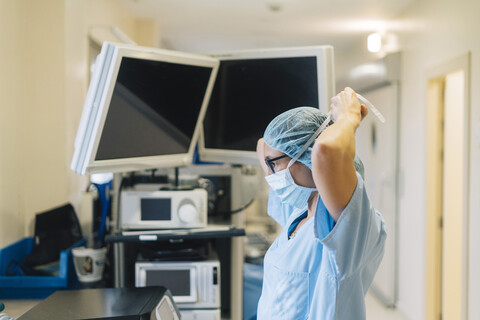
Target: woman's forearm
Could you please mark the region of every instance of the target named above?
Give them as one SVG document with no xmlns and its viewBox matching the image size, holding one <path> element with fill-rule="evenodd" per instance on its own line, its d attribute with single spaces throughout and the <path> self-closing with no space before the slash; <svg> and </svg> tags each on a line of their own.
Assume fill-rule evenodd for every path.
<svg viewBox="0 0 480 320">
<path fill-rule="evenodd" d="M 356 172 L 354 167 L 355 149 L 355 132 L 366 113 L 365 107 L 360 105 L 352 89 L 347 89 L 332 99 L 332 114 L 335 122 L 330 126 L 317 138 L 312 151 L 312 170 L 314 181 L 322 199 L 333 219 L 337 220 L 343 210 L 348 203 L 355 189 L 357 182 Z"/>
</svg>

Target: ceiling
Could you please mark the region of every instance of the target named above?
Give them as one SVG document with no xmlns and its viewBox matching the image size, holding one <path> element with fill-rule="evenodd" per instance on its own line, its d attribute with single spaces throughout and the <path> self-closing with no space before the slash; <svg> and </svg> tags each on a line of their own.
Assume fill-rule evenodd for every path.
<svg viewBox="0 0 480 320">
<path fill-rule="evenodd" d="M 367 34 L 378 31 L 395 31 L 391 21 L 417 0 L 241 0 L 121 0 L 137 18 L 155 19 L 158 23 L 161 46 L 166 48 L 194 52 L 201 52 L 259 48 L 329 44 L 334 46 L 337 55 L 344 53 L 362 41 L 366 41 Z"/>
</svg>

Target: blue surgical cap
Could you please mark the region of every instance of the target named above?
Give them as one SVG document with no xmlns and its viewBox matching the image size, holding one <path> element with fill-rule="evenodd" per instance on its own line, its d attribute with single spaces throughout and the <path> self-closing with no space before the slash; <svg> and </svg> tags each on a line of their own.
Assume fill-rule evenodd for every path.
<svg viewBox="0 0 480 320">
<path fill-rule="evenodd" d="M 264 134 L 264 142 L 272 148 L 286 154 L 292 158 L 297 154 L 327 118 L 326 114 L 317 108 L 311 107 L 299 107 L 289 110 L 279 115 L 273 119 L 267 127 Z M 312 169 L 311 159 L 312 144 L 297 160 Z M 364 169 L 363 164 L 359 158 L 355 156 L 354 164 L 357 171 L 364 177 Z"/>
</svg>

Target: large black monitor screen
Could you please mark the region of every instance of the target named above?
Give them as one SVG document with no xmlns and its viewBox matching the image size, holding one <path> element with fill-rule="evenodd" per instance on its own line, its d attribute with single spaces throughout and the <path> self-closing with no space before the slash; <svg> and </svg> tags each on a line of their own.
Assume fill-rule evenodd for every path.
<svg viewBox="0 0 480 320">
<path fill-rule="evenodd" d="M 190 145 L 212 70 L 211 68 L 151 60 L 122 57 L 122 59 L 96 155 L 94 160 L 105 160 L 187 153 Z"/>
<path fill-rule="evenodd" d="M 289 109 L 300 106 L 306 106 L 319 107 L 318 79 L 317 74 L 317 57 L 299 57 L 239 60 L 225 60 L 221 62 L 217 77 L 204 122 L 204 138 L 205 148 L 235 150 L 255 151 L 257 140 L 262 137 L 266 127 L 275 116 Z"/>
</svg>

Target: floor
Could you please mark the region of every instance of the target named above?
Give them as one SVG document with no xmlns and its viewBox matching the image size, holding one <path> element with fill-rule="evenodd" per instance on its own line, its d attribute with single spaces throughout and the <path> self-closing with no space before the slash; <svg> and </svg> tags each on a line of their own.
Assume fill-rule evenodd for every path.
<svg viewBox="0 0 480 320">
<path fill-rule="evenodd" d="M 402 315 L 401 315 L 399 311 L 393 309 L 385 308 L 372 294 L 367 294 L 366 298 L 367 320 L 409 320 Z M 5 300 L 1 301 L 5 304 L 5 308 L 4 312 L 14 319 L 16 319 L 38 303 L 40 300 Z"/>
<path fill-rule="evenodd" d="M 389 308 L 385 308 L 376 298 L 376 297 L 369 293 L 367 293 L 365 300 L 366 304 L 367 320 L 409 320 L 398 311 L 399 310 Z"/>
</svg>

